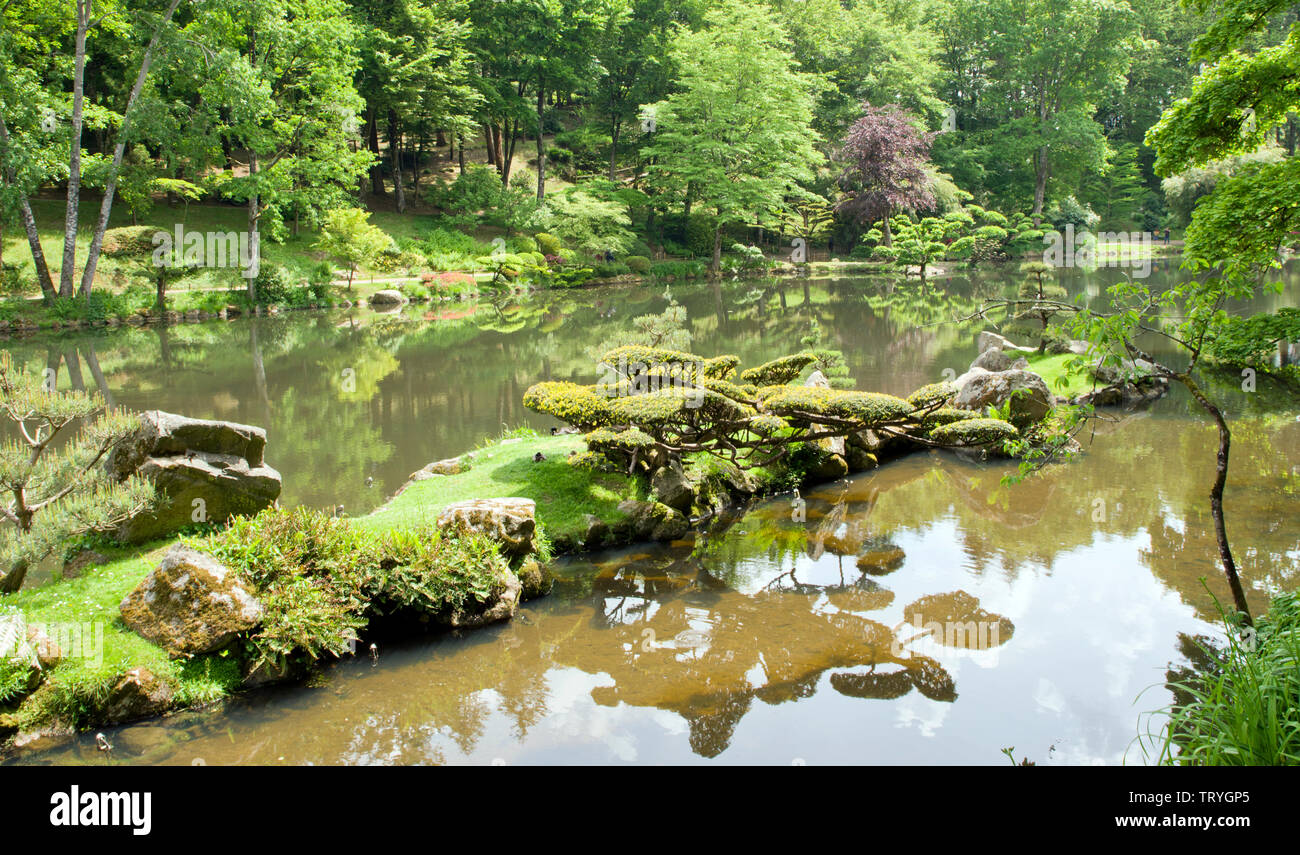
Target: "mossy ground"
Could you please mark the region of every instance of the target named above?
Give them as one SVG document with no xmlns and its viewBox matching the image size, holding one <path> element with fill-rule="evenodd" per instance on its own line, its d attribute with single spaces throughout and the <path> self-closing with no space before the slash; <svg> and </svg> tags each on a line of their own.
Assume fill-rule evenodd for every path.
<svg viewBox="0 0 1300 855">
<path fill-rule="evenodd" d="M 48 673 L 43 688 L 14 710 L 17 724 L 26 728 L 54 718 L 74 725 L 86 718 L 96 699 L 101 699 L 122 674 L 131 668 L 145 667 L 172 685 L 180 704 L 187 706 L 205 703 L 222 697 L 240 682 L 236 663 L 216 656 L 181 661 L 171 660 L 164 651 L 127 628 L 120 619 L 119 604 L 157 564 L 174 539 L 126 549 L 100 549 L 110 560 L 77 578 L 58 580 L 5 597 L 3 607 L 20 611 L 26 623 L 46 626 L 49 635 L 64 634 L 74 625 L 81 627 L 81 655 L 68 656 Z"/>
<path fill-rule="evenodd" d="M 358 525 L 374 529 L 410 526 L 435 520 L 441 509 L 451 503 L 473 499 L 516 497 L 532 498 L 537 504 L 536 517 L 551 542 L 567 541 L 581 543 L 587 527 L 585 516 L 590 513 L 611 525 L 627 516 L 616 509 L 623 500 L 646 498 L 644 483 L 625 475 L 570 465 L 567 461 L 570 452 L 583 453 L 587 446 L 580 435 L 525 437 L 476 449 L 469 470 L 455 475 L 439 476 L 410 484 L 399 496 L 371 515 L 357 520 Z M 539 452 L 545 460 L 533 460 Z"/>
<path fill-rule="evenodd" d="M 1032 355 L 1028 357 L 1031 370 L 1043 377 L 1049 388 L 1054 394 L 1061 397 L 1070 398 L 1093 391 L 1094 387 L 1099 388 L 1106 384 L 1096 384 L 1091 376 L 1082 369 L 1071 370 L 1070 365 L 1080 359 L 1075 353 Z"/>
</svg>

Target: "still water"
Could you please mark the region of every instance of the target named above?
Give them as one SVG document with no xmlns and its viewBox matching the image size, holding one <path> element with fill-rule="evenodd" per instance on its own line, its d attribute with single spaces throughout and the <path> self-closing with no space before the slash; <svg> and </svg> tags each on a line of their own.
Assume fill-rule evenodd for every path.
<svg viewBox="0 0 1300 855">
<path fill-rule="evenodd" d="M 206 764 L 251 763 L 1000 763 L 1003 747 L 1040 764 L 1144 763 L 1139 733 L 1160 723 L 1143 715 L 1170 702 L 1164 672 L 1184 660 L 1192 635 L 1215 635 L 1216 601 L 1229 598 L 1217 571 L 1206 496 L 1213 470 L 1214 433 L 1178 391 L 1144 412 L 1114 412 L 1085 437 L 1086 455 L 1015 486 L 1000 483 L 1011 468 L 926 452 L 806 493 L 806 520 L 795 519 L 788 496 L 757 502 L 687 542 L 562 559 L 554 593 L 526 605 L 509 625 L 386 646 L 377 660 L 337 662 L 314 685 L 253 692 L 221 706 L 109 731 L 114 763 Z M 437 304 L 391 315 L 326 313 L 10 342 L 14 355 L 34 369 L 57 366 L 61 385 L 97 385 L 118 404 L 263 425 L 268 429 L 267 460 L 284 474 L 283 504 L 370 511 L 426 461 L 461 453 L 506 426 L 553 424 L 519 406 L 523 390 L 541 379 L 593 379 L 593 352 L 666 300 L 661 287 L 540 294 L 500 302 Z M 982 274 L 918 286 L 862 277 L 673 287 L 673 296 L 686 307 L 697 354 L 736 353 L 749 365 L 796 350 L 815 320 L 825 346 L 842 349 L 858 388 L 902 394 L 969 365 L 981 322 L 949 323 L 1016 284 L 1008 275 Z M 1300 585 L 1300 535 L 1295 524 L 1300 478 L 1300 428 L 1296 408 L 1223 379 L 1214 389 L 1236 418 L 1228 522 L 1252 605 L 1262 609 L 1270 592 Z M 108 763 L 87 739 L 33 762 Z M 1116 273 L 1072 273 L 1070 293 L 1095 299 Z M 1294 305 L 1295 274 L 1280 304 Z M 1179 275 L 1167 264 L 1155 277 Z"/>
</svg>

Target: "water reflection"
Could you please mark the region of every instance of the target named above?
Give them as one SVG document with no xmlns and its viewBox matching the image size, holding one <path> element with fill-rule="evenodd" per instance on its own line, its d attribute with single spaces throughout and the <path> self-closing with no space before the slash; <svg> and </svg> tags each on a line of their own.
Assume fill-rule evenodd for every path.
<svg viewBox="0 0 1300 855">
<path fill-rule="evenodd" d="M 116 730 L 114 763 L 774 762 L 1000 763 L 1004 745 L 1041 762 L 1084 763 L 1130 761 L 1138 713 L 1168 701 L 1163 689 L 1133 700 L 1162 679 L 1184 636 L 1212 631 L 1216 598 L 1225 599 L 1205 497 L 1213 470 L 1214 436 L 1177 393 L 1149 410 L 1100 423 L 1083 457 L 1013 487 L 1001 484 L 1008 467 L 922 453 L 805 494 L 806 519 L 793 520 L 789 497 L 760 502 L 687 542 L 565 561 L 554 594 L 532 603 L 508 626 L 388 647 L 379 663 L 339 662 L 316 684 L 242 696 L 225 706 Z M 121 404 L 269 425 L 268 459 L 285 474 L 284 502 L 366 509 L 426 461 L 462 451 L 504 423 L 546 425 L 518 406 L 523 389 L 540 378 L 591 379 L 587 348 L 664 303 L 661 289 L 548 294 L 496 304 L 426 306 L 395 315 L 300 314 L 215 324 L 14 342 L 17 358 L 59 371 L 60 384 L 95 384 Z M 863 280 L 745 282 L 674 289 L 688 309 L 699 353 L 732 352 L 753 363 L 793 348 L 814 319 L 845 354 L 859 387 L 902 394 L 973 358 L 973 328 L 938 324 L 1009 282 L 981 275 L 923 287 Z M 1300 424 L 1259 395 L 1244 395 L 1227 378 L 1215 391 L 1234 413 L 1234 466 L 1227 497 L 1228 523 L 1253 608 L 1261 608 L 1272 590 L 1300 585 L 1300 533 L 1293 524 L 1300 479 Z M 36 762 L 106 762 L 88 738 Z M 1100 293 L 1099 274 L 1077 275 L 1071 293 Z"/>
</svg>

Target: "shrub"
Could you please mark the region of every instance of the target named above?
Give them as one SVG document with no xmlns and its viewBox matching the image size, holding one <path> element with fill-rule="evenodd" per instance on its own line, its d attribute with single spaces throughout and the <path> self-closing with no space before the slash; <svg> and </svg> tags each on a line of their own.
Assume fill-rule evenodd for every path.
<svg viewBox="0 0 1300 855">
<path fill-rule="evenodd" d="M 651 269 L 651 263 L 648 257 L 638 255 L 634 255 L 626 257 L 625 262 L 628 269 L 633 273 L 640 275 L 644 275 L 649 273 Z"/>
<path fill-rule="evenodd" d="M 264 607 L 263 623 L 246 638 L 247 653 L 253 664 L 266 663 L 282 666 L 291 660 L 316 659 L 328 653 L 339 657 L 350 651 L 370 621 L 407 608 L 440 621 L 487 602 L 497 592 L 509 567 L 495 543 L 478 534 L 446 535 L 431 527 L 392 531 L 380 536 L 357 528 L 313 509 L 270 509 L 255 516 L 236 518 L 225 529 L 189 544 L 216 557 L 252 585 Z"/>
<path fill-rule="evenodd" d="M 992 450 L 999 450 L 1004 442 L 1018 438 L 1020 434 L 1015 427 L 1006 421 L 988 418 L 976 418 L 956 421 L 936 428 L 930 433 L 930 439 L 940 444 L 964 447 L 981 446 L 988 447 Z"/>
<path fill-rule="evenodd" d="M 547 256 L 560 256 L 563 250 L 563 245 L 559 238 L 545 232 L 540 232 L 534 235 L 534 240 L 539 250 Z"/>
</svg>

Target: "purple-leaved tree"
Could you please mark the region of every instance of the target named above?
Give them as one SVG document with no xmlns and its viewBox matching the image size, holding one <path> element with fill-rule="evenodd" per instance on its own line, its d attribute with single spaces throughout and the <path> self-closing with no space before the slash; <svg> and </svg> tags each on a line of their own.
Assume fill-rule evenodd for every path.
<svg viewBox="0 0 1300 855">
<path fill-rule="evenodd" d="M 911 113 L 894 105 L 874 107 L 864 102 L 864 113 L 849 129 L 835 159 L 844 166 L 837 180 L 846 197 L 836 206 L 836 211 L 849 217 L 861 227 L 868 227 L 877 221 L 882 221 L 882 245 L 892 246 L 889 217 L 899 212 L 914 213 L 935 204 L 929 178 L 924 168 L 928 161 L 931 142 L 936 134 L 921 130 Z"/>
</svg>

